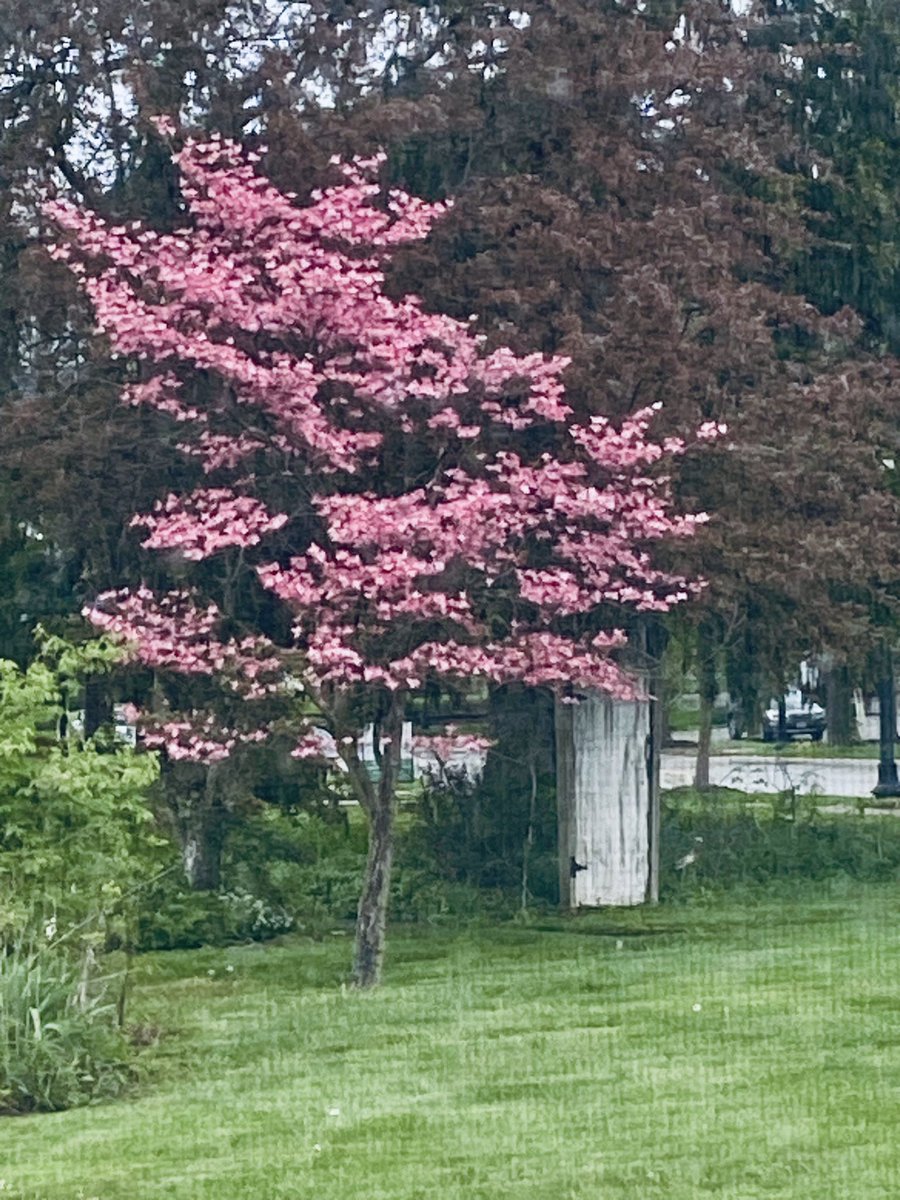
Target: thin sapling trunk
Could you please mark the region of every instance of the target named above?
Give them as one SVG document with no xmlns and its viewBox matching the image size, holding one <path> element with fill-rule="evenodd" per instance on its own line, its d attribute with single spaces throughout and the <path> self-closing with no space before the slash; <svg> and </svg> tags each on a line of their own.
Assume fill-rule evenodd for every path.
<svg viewBox="0 0 900 1200">
<path fill-rule="evenodd" d="M 394 846 L 394 821 L 396 805 L 396 786 L 398 782 L 403 709 L 402 700 L 396 696 L 383 727 L 389 741 L 381 757 L 380 779 L 373 782 L 353 746 L 345 759 L 351 774 L 353 784 L 369 822 L 369 844 L 363 885 L 358 909 L 353 958 L 352 980 L 356 987 L 369 988 L 377 985 L 381 979 L 386 937 L 387 917 Z"/>
</svg>

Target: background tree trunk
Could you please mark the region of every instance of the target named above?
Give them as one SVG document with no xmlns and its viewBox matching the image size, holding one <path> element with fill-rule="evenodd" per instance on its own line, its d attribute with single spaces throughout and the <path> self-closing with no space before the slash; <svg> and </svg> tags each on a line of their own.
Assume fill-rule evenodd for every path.
<svg viewBox="0 0 900 1200">
<path fill-rule="evenodd" d="M 217 891 L 221 885 L 221 869 L 224 840 L 222 815 L 217 806 L 207 809 L 194 810 L 186 830 L 182 850 L 182 861 L 191 889 L 195 891 Z"/>
<path fill-rule="evenodd" d="M 487 867 L 492 884 L 498 877 L 488 860 L 503 862 L 503 877 L 511 884 L 514 876 L 521 880 L 525 850 L 530 856 L 532 869 L 536 856 L 556 852 L 558 834 L 555 807 L 555 764 L 553 698 L 548 691 L 511 684 L 491 688 L 488 704 L 489 730 L 492 741 L 480 780 L 472 790 L 472 805 L 467 823 L 466 863 L 468 883 L 481 884 Z"/>
<path fill-rule="evenodd" d="M 833 745 L 846 745 L 856 740 L 852 714 L 852 693 L 849 668 L 842 664 L 833 664 L 826 673 L 826 718 L 828 742 Z"/>
<path fill-rule="evenodd" d="M 229 759 L 207 765 L 189 763 L 169 764 L 164 784 L 166 796 L 179 844 L 184 872 L 191 889 L 198 891 L 216 891 L 222 884 L 222 859 L 227 833 L 228 812 L 226 796 L 232 764 Z"/>
<path fill-rule="evenodd" d="M 562 905 L 570 907 L 628 906 L 642 904 L 647 898 L 650 879 L 649 863 L 650 783 L 646 761 L 650 731 L 650 700 L 622 701 L 595 693 L 575 705 L 556 702 L 557 792 L 560 862 L 560 892 Z"/>
<path fill-rule="evenodd" d="M 897 713 L 893 654 L 886 640 L 881 647 L 878 664 L 878 681 L 880 748 L 877 785 L 873 788 L 873 795 L 881 799 L 895 799 L 900 797 L 900 783 L 895 756 L 895 747 L 897 732 Z"/>
<path fill-rule="evenodd" d="M 718 688 L 715 640 L 708 625 L 704 622 L 699 626 L 697 644 L 697 662 L 699 689 L 699 722 L 698 745 L 695 769 L 694 786 L 698 789 L 707 789 L 710 785 L 710 756 L 713 714 Z"/>
<path fill-rule="evenodd" d="M 696 758 L 695 762 L 694 787 L 699 790 L 708 789 L 710 785 L 710 760 L 713 706 L 701 691 L 698 718 L 698 737 Z"/>
<path fill-rule="evenodd" d="M 90 738 L 102 727 L 113 723 L 113 706 L 109 691 L 109 681 L 107 676 L 92 675 L 86 679 L 84 685 L 84 718 L 83 722 L 84 736 Z"/>
<path fill-rule="evenodd" d="M 650 693 L 649 722 L 649 736 L 647 741 L 646 762 L 648 782 L 648 836 L 649 842 L 647 899 L 652 903 L 658 902 L 660 878 L 661 796 L 660 784 L 661 772 L 661 751 L 669 735 L 668 731 L 665 676 L 663 658 L 668 640 L 667 630 L 660 620 L 651 620 L 644 627 L 644 649 L 647 660 Z"/>
</svg>

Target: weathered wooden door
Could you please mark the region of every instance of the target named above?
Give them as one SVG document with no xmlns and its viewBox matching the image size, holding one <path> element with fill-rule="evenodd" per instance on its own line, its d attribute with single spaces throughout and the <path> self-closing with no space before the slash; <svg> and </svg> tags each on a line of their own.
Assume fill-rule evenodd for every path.
<svg viewBox="0 0 900 1200">
<path fill-rule="evenodd" d="M 560 895 L 564 907 L 634 906 L 643 903 L 650 895 L 651 767 L 650 759 L 651 701 L 622 701 L 594 693 L 576 704 L 556 704 L 557 784 L 560 854 Z"/>
</svg>

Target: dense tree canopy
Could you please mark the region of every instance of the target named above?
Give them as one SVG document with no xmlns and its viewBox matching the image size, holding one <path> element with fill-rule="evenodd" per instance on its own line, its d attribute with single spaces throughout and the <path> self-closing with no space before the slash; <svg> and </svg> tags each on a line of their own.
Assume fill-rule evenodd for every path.
<svg viewBox="0 0 900 1200">
<path fill-rule="evenodd" d="M 723 416 L 738 450 L 727 473 L 712 464 L 687 476 L 688 491 L 716 516 L 701 544 L 718 622 L 732 640 L 753 624 L 755 650 L 772 660 L 808 648 L 809 638 L 832 643 L 858 637 L 866 603 L 848 606 L 846 582 L 863 568 L 876 592 L 881 586 L 894 507 L 881 493 L 881 458 L 889 457 L 892 371 L 859 353 L 857 334 L 841 317 L 829 326 L 796 295 L 798 255 L 815 265 L 814 299 L 831 312 L 846 303 L 874 312 L 861 290 L 828 283 L 846 244 L 886 246 L 884 202 L 857 204 L 848 228 L 847 204 L 867 178 L 861 156 L 882 162 L 865 124 L 879 121 L 890 138 L 887 109 L 866 103 L 890 76 L 874 8 L 850 5 L 840 20 L 824 5 L 777 5 L 777 12 L 740 15 L 717 3 L 556 3 L 518 12 L 481 4 L 352 7 L 213 3 L 178 5 L 158 0 L 132 13 L 112 4 L 32 5 L 6 18 L 3 164 L 7 189 L 8 374 L 19 396 L 4 435 L 31 516 L 54 528 L 84 594 L 119 577 L 128 551 L 117 533 L 124 512 L 144 507 L 171 457 L 153 452 L 162 428 L 116 406 L 117 375 L 93 355 L 73 293 L 27 249 L 28 213 L 48 180 L 108 213 L 165 224 L 178 212 L 176 180 L 148 117 L 165 110 L 236 136 L 264 135 L 272 149 L 266 166 L 282 187 L 302 191 L 321 182 L 330 152 L 365 153 L 385 144 L 394 175 L 419 194 L 459 196 L 453 216 L 422 250 L 399 259 L 398 287 L 419 287 L 436 310 L 483 316 L 486 333 L 573 358 L 568 387 L 576 409 L 621 415 L 663 397 L 673 431 Z M 803 205 L 823 206 L 813 185 L 832 190 L 843 206 L 828 228 L 801 220 Z M 885 278 L 856 250 L 856 279 Z M 811 54 L 834 58 L 821 79 Z M 874 64 L 848 76 L 848 59 Z M 35 471 L 34 438 L 42 442 L 41 471 Z M 99 464 L 128 463 L 120 478 Z M 878 210 L 881 233 L 864 232 Z M 812 178 L 825 157 L 834 166 Z"/>
</svg>

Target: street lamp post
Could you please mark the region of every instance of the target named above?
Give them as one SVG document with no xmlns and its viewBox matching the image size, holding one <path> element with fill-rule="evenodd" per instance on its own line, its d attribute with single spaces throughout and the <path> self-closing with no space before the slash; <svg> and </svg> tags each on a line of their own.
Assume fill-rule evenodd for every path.
<svg viewBox="0 0 900 1200">
<path fill-rule="evenodd" d="M 897 718 L 893 664 L 891 650 L 885 642 L 882 651 L 882 664 L 878 684 L 879 711 L 880 750 L 877 785 L 871 790 L 876 799 L 900 797 L 900 780 L 895 759 L 896 722 Z"/>
</svg>

